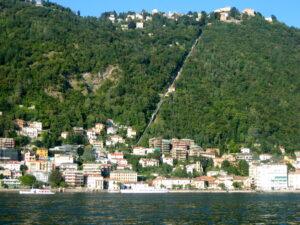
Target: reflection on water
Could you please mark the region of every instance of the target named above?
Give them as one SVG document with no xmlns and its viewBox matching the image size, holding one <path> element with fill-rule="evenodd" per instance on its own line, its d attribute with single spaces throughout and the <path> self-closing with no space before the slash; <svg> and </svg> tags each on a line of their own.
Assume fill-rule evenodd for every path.
<svg viewBox="0 0 300 225">
<path fill-rule="evenodd" d="M 144 224 L 300 224 L 300 194 L 206 194 L 173 194 L 151 195 L 132 195 L 110 194 L 58 194 L 51 196 L 29 196 L 5 193 L 0 193 L 0 224 L 137 224 L 135 223 Z"/>
</svg>

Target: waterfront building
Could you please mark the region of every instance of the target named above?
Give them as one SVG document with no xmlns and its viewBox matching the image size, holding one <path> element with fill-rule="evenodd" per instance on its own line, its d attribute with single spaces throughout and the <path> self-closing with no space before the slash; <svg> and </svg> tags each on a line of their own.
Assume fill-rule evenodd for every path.
<svg viewBox="0 0 300 225">
<path fill-rule="evenodd" d="M 204 180 L 199 178 L 199 177 L 195 178 L 191 180 L 191 185 L 193 188 L 202 190 L 205 189 L 206 185 L 205 187 L 205 182 Z"/>
<path fill-rule="evenodd" d="M 36 177 L 37 180 L 45 183 L 48 183 L 50 174 L 49 172 L 39 171 L 33 171 L 35 172 L 31 172 L 30 174 Z"/>
<path fill-rule="evenodd" d="M 157 188 L 177 189 L 189 189 L 191 185 L 191 179 L 187 178 L 170 178 L 162 177 L 158 177 L 154 179 L 152 183 L 153 183 L 153 187 L 154 186 Z"/>
<path fill-rule="evenodd" d="M 24 164 L 23 163 L 19 161 L 3 161 L 1 162 L 0 163 L 0 167 L 1 167 L 8 170 L 13 171 L 20 171 L 20 166 Z"/>
<path fill-rule="evenodd" d="M 110 173 L 110 179 L 120 182 L 124 183 L 133 182 L 137 182 L 137 173 L 133 171 L 129 170 L 115 170 Z"/>
<path fill-rule="evenodd" d="M 21 181 L 20 183 L 19 179 L 2 179 L 2 184 L 0 179 L 0 182 L 1 186 L 6 186 L 11 189 L 16 189 L 20 188 L 21 185 Z"/>
<path fill-rule="evenodd" d="M 251 164 L 249 170 L 249 175 L 252 180 L 252 184 L 259 190 L 269 191 L 274 190 L 280 190 L 287 189 L 288 184 L 288 180 L 287 167 L 285 164 Z"/>
<path fill-rule="evenodd" d="M 300 190 L 300 170 L 296 170 L 295 172 L 289 172 L 288 177 L 288 187 L 293 190 Z"/>
<path fill-rule="evenodd" d="M 102 176 L 101 175 L 97 175 L 93 174 L 95 175 L 88 175 L 87 178 L 87 188 L 93 190 L 103 190 L 104 188 L 104 180 Z"/>
<path fill-rule="evenodd" d="M 101 172 L 101 164 L 97 163 L 85 163 L 81 166 L 83 166 L 83 171 L 84 175 L 97 174 L 99 174 L 100 176 Z"/>
<path fill-rule="evenodd" d="M 63 174 L 63 175 L 65 179 L 66 184 L 72 187 L 79 187 L 83 185 L 84 183 L 84 178 L 83 171 L 66 170 Z"/>
</svg>

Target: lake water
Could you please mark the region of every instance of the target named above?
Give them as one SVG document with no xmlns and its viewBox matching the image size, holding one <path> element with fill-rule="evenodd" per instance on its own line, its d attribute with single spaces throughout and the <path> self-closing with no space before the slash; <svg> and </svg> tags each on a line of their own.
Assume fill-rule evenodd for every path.
<svg viewBox="0 0 300 225">
<path fill-rule="evenodd" d="M 51 196 L 28 196 L 9 193 L 0 193 L 0 224 L 138 224 L 250 224 L 300 224 L 300 194 L 239 194 L 241 193 L 227 194 L 204 193 L 198 194 L 168 194 L 146 195 L 99 194 L 76 193 L 72 194 L 58 194 Z"/>
</svg>

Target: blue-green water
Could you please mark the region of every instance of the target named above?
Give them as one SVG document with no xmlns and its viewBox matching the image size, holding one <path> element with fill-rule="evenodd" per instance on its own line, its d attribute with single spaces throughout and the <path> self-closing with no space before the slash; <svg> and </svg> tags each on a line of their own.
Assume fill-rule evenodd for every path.
<svg viewBox="0 0 300 225">
<path fill-rule="evenodd" d="M 100 194 L 87 194 L 83 193 L 69 194 L 58 194 L 51 196 L 29 196 L 7 193 L 0 193 L 0 224 L 138 224 L 245 224 L 300 224 L 300 194 L 205 194 L 176 194 L 142 195 Z"/>
</svg>

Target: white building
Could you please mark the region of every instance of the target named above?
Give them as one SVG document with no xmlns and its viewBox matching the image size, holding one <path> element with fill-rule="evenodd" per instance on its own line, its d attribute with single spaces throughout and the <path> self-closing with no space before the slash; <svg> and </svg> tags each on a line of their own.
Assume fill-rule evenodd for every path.
<svg viewBox="0 0 300 225">
<path fill-rule="evenodd" d="M 145 156 L 145 155 L 149 154 L 154 153 L 155 149 L 153 148 L 138 147 L 134 147 L 133 150 L 133 155 Z"/>
<path fill-rule="evenodd" d="M 157 177 L 157 178 L 153 180 L 153 186 L 155 186 L 157 188 L 177 189 L 188 189 L 191 184 L 191 179 L 185 178 L 173 178 Z"/>
<path fill-rule="evenodd" d="M 240 149 L 241 153 L 246 154 L 250 154 L 251 152 L 251 150 L 252 149 L 243 147 Z"/>
<path fill-rule="evenodd" d="M 165 164 L 169 164 L 167 165 L 173 166 L 174 164 L 174 159 L 172 157 L 168 157 L 164 155 L 162 157 L 162 162 Z"/>
<path fill-rule="evenodd" d="M 8 161 L 4 162 L 0 162 L 0 167 L 5 168 L 3 169 L 7 169 L 11 171 L 20 171 L 20 166 L 24 164 L 23 163 L 18 161 Z"/>
<path fill-rule="evenodd" d="M 288 187 L 293 190 L 300 190 L 300 170 L 296 170 L 295 172 L 292 172 L 288 174 Z"/>
<path fill-rule="evenodd" d="M 137 133 L 132 127 L 128 127 L 127 130 L 127 138 L 132 138 L 136 137 Z"/>
<path fill-rule="evenodd" d="M 255 16 L 255 12 L 254 9 L 248 8 L 247 8 L 243 10 L 243 14 L 245 14 L 249 16 Z"/>
<path fill-rule="evenodd" d="M 49 172 L 39 171 L 33 171 L 35 172 L 31 172 L 30 174 L 36 177 L 37 180 L 42 182 L 47 183 L 49 181 L 49 177 L 50 173 Z"/>
<path fill-rule="evenodd" d="M 54 163 L 56 167 L 58 167 L 62 164 L 69 163 L 74 163 L 74 157 L 70 155 L 56 154 L 54 156 Z"/>
<path fill-rule="evenodd" d="M 253 159 L 253 155 L 248 153 L 240 153 L 236 154 L 236 159 L 239 160 L 244 160 L 248 162 L 251 162 Z"/>
<path fill-rule="evenodd" d="M 63 139 L 67 139 L 67 138 L 69 134 L 68 132 L 63 132 L 62 131 L 61 136 Z"/>
<path fill-rule="evenodd" d="M 125 142 L 124 138 L 118 135 L 113 135 L 109 137 L 106 141 L 106 146 L 110 147 L 114 146 L 118 144 L 124 144 Z"/>
<path fill-rule="evenodd" d="M 259 154 L 259 159 L 262 161 L 270 160 L 272 157 L 272 155 L 270 154 L 261 154 L 260 156 Z"/>
<path fill-rule="evenodd" d="M 137 22 L 136 24 L 136 28 L 139 29 L 143 29 L 144 27 L 144 23 L 142 22 Z"/>
<path fill-rule="evenodd" d="M 37 129 L 38 132 L 41 132 L 42 130 L 42 122 L 41 122 L 33 121 L 35 122 L 30 122 L 28 123 L 29 127 Z"/>
<path fill-rule="evenodd" d="M 104 188 L 104 180 L 102 176 L 100 175 L 89 175 L 87 178 L 87 188 L 91 190 L 103 190 Z"/>
<path fill-rule="evenodd" d="M 89 129 L 87 132 L 87 136 L 89 141 L 91 142 L 92 140 L 96 140 L 97 139 L 97 135 L 95 131 L 93 129 Z"/>
<path fill-rule="evenodd" d="M 29 127 L 26 127 L 22 128 L 22 129 L 20 133 L 21 135 L 29 137 L 33 139 L 33 138 L 37 138 L 38 137 L 38 133 L 39 133 L 37 129 L 35 128 Z"/>
<path fill-rule="evenodd" d="M 108 127 L 107 130 L 107 135 L 116 134 L 118 130 L 118 128 L 116 127 L 111 126 L 113 127 Z"/>
<path fill-rule="evenodd" d="M 251 164 L 250 167 L 249 171 L 249 175 L 252 180 L 253 184 L 255 185 L 258 190 L 269 191 L 276 190 L 280 190 L 287 189 L 288 183 L 287 166 L 284 164 Z"/>
<path fill-rule="evenodd" d="M 145 167 L 155 167 L 159 166 L 159 160 L 155 159 L 152 159 L 142 158 L 139 160 L 139 164 L 144 168 Z"/>
<path fill-rule="evenodd" d="M 59 167 L 59 168 L 61 171 L 70 170 L 76 170 L 74 171 L 78 170 L 78 164 L 76 163 L 61 163 Z"/>
<path fill-rule="evenodd" d="M 203 171 L 203 169 L 200 162 L 197 162 L 193 164 L 186 165 L 186 172 L 189 173 L 193 174 L 195 172 L 202 173 Z"/>
<path fill-rule="evenodd" d="M 272 21 L 274 20 L 270 17 L 266 17 L 265 20 L 270 23 L 274 22 Z"/>
</svg>

